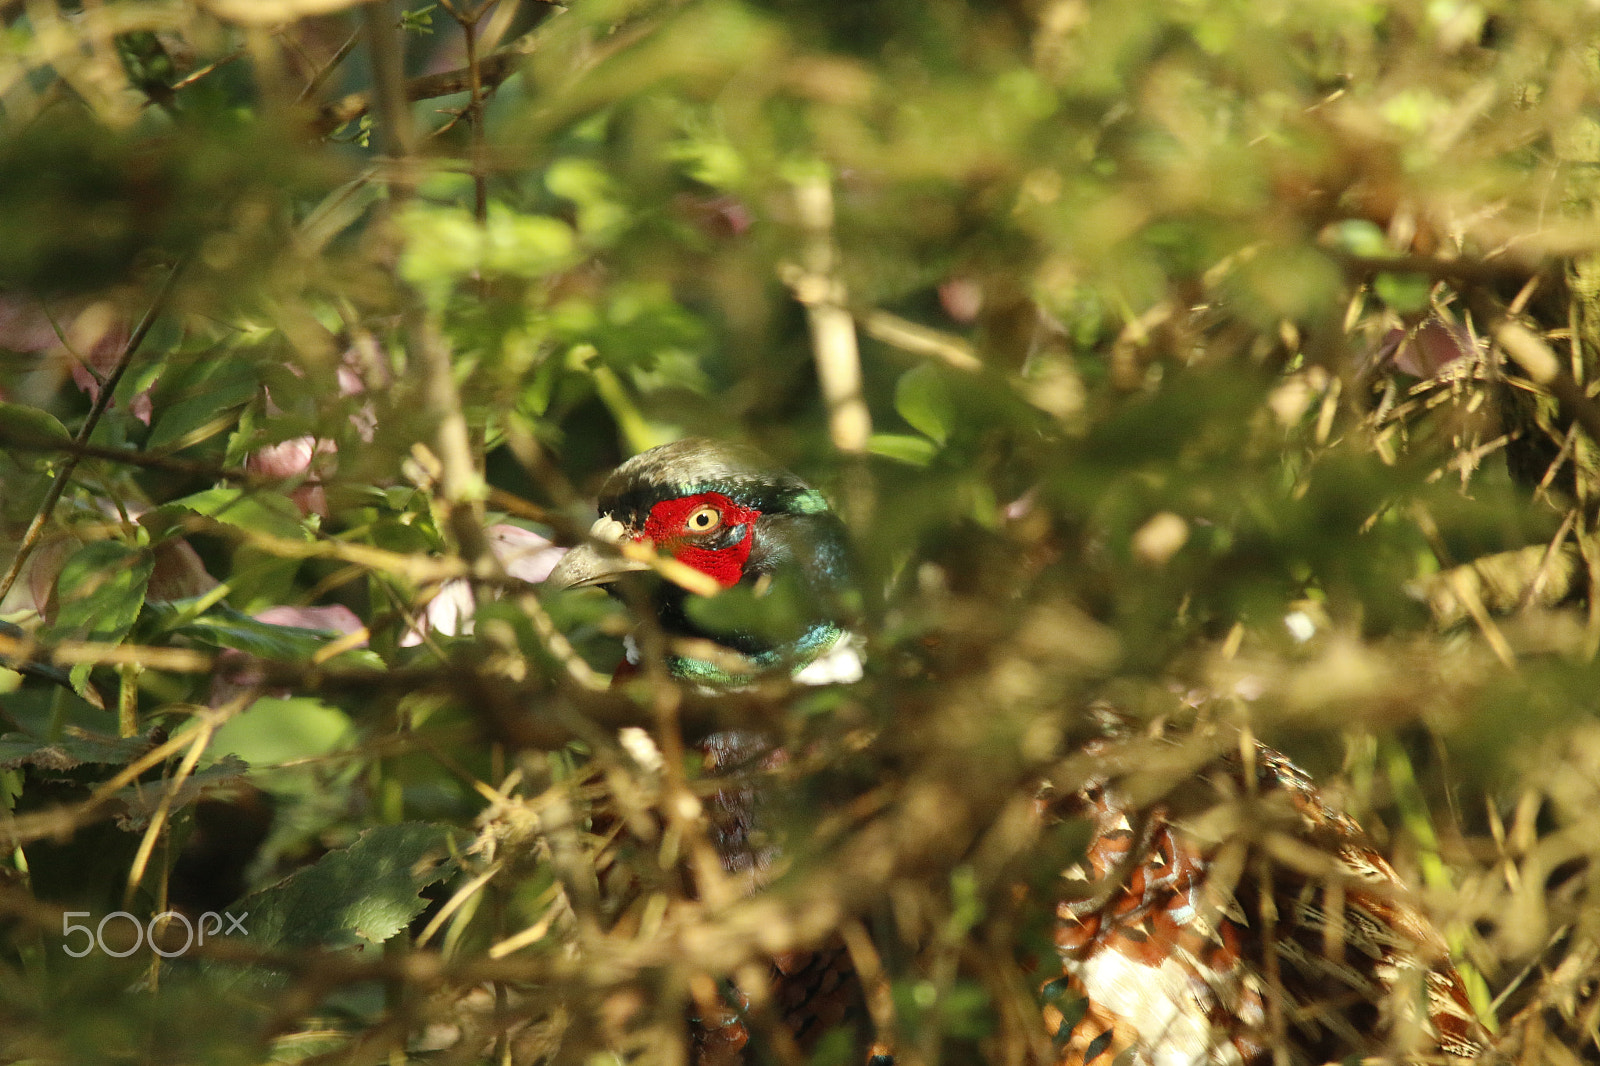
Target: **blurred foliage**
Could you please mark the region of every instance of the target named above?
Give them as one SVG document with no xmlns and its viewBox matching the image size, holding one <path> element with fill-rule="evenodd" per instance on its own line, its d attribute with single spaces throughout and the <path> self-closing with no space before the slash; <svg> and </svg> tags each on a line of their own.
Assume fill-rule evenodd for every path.
<svg viewBox="0 0 1600 1066">
<path fill-rule="evenodd" d="M 1019 1059 L 1030 1009 L 1014 1010 L 1049 907 L 1017 913 L 1010 885 L 1046 887 L 1082 846 L 1070 831 L 1004 847 L 1000 814 L 1091 731 L 1083 709 L 1101 697 L 1179 738 L 1218 723 L 1250 729 L 1304 762 L 1420 888 L 1516 1054 L 1528 1061 L 1595 1061 L 1600 972 L 1598 374 L 1600 367 L 1600 7 L 1577 0 L 879 0 L 498 0 L 358 7 L 338 0 L 39 0 L 0 4 L 0 709 L 6 853 L 0 880 L 0 1056 L 37 1062 L 401 1061 L 682 1062 L 689 1001 L 754 957 L 749 922 L 803 919 L 760 901 L 824 898 L 832 867 L 921 765 L 961 753 L 973 803 L 942 852 L 843 909 L 900 945 L 882 948 L 905 1063 Z M 802 756 L 770 773 L 789 813 L 789 872 L 744 910 L 685 888 L 697 831 L 674 804 L 698 779 L 683 746 L 743 712 L 645 686 L 608 691 L 626 612 L 593 594 L 539 596 L 555 544 L 579 542 L 602 474 L 628 454 L 687 434 L 750 441 L 827 492 L 849 521 L 859 554 L 869 678 L 848 689 L 772 695 L 764 726 Z M 135 914 L 249 912 L 248 935 L 172 953 L 65 954 L 63 908 Z M 848 430 L 829 380 L 858 369 L 865 423 Z M 617 738 L 624 725 L 651 733 L 665 769 Z M 846 315 L 860 352 L 816 328 L 828 311 Z M 816 1061 L 851 1061 L 848 1047 L 825 1042 Z"/>
</svg>

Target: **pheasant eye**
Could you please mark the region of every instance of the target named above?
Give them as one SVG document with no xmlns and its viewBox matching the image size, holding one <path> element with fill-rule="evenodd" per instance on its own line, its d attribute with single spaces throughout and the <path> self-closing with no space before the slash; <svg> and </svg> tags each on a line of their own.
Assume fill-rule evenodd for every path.
<svg viewBox="0 0 1600 1066">
<path fill-rule="evenodd" d="M 721 513 L 714 507 L 708 505 L 699 507 L 690 513 L 685 520 L 685 530 L 691 533 L 702 534 L 711 532 L 719 528 L 722 523 Z"/>
</svg>

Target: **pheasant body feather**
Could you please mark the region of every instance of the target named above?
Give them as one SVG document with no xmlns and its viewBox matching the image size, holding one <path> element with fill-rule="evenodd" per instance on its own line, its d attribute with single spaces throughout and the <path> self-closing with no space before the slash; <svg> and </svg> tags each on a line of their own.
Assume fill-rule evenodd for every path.
<svg viewBox="0 0 1600 1066">
<path fill-rule="evenodd" d="M 1073 990 L 1082 997 L 1083 1020 L 1066 1027 L 1064 1063 L 1088 1062 L 1126 1052 L 1138 1066 L 1316 1064 L 1359 1054 L 1408 1061 L 1443 1056 L 1466 1059 L 1482 1051 L 1482 1034 L 1441 938 L 1410 901 L 1394 869 L 1370 847 L 1356 822 L 1329 807 L 1303 772 L 1281 754 L 1259 745 L 1250 750 L 1250 767 L 1238 756 L 1219 759 L 1190 782 L 1212 795 L 1188 799 L 1242 803 L 1250 823 L 1215 841 L 1185 830 L 1182 815 L 1163 805 L 1137 810 L 1106 783 L 1097 783 L 1053 805 L 1052 816 L 1087 819 L 1093 828 L 1085 869 L 1059 906 L 1056 942 Z"/>
</svg>

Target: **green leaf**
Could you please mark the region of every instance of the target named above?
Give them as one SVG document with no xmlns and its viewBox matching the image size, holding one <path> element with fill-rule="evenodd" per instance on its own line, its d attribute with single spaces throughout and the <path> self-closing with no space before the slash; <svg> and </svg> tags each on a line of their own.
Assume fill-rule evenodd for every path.
<svg viewBox="0 0 1600 1066">
<path fill-rule="evenodd" d="M 237 650 L 266 659 L 289 661 L 307 661 L 338 635 L 329 631 L 277 624 L 260 621 L 226 604 L 216 604 L 197 616 L 178 623 L 184 607 L 193 600 L 150 605 L 149 612 L 158 622 L 158 631 L 185 638 L 212 648 Z"/>
<path fill-rule="evenodd" d="M 403 29 L 407 32 L 425 35 L 433 33 L 432 13 L 438 5 L 430 4 L 416 9 L 403 11 L 400 17 L 400 23 Z"/>
<path fill-rule="evenodd" d="M 70 732 L 48 743 L 28 734 L 12 732 L 0 736 L 0 768 L 11 769 L 27 765 L 53 771 L 68 771 L 85 764 L 124 765 L 147 752 L 150 747 L 149 741 L 143 737 L 120 738 L 97 734 Z"/>
<path fill-rule="evenodd" d="M 1385 272 L 1377 275 L 1373 281 L 1373 288 L 1377 295 L 1394 310 L 1402 315 L 1424 310 L 1429 304 L 1433 281 L 1425 275 L 1410 273 L 1393 273 Z"/>
<path fill-rule="evenodd" d="M 450 830 L 443 826 L 420 823 L 406 823 L 365 830 L 350 847 L 329 853 L 313 865 L 299 870 L 282 881 L 233 903 L 228 912 L 241 919 L 252 946 L 258 949 L 305 947 L 337 948 L 382 943 L 403 929 L 428 904 L 419 891 L 451 874 L 454 863 L 446 857 Z"/>
<path fill-rule="evenodd" d="M 869 450 L 874 454 L 916 466 L 926 466 L 937 452 L 937 445 L 932 441 L 924 437 L 898 434 L 874 434 L 869 441 Z"/>
<path fill-rule="evenodd" d="M 211 743 L 211 751 L 236 755 L 258 767 L 270 767 L 291 761 L 325 756 L 346 748 L 355 736 L 354 728 L 347 714 L 312 697 L 281 698 L 261 696 L 245 713 L 235 716 L 218 729 Z"/>
<path fill-rule="evenodd" d="M 4 427 L 0 439 L 27 444 L 70 444 L 71 436 L 61 422 L 48 412 L 26 405 L 0 402 L 0 426 Z"/>
<path fill-rule="evenodd" d="M 60 607 L 56 620 L 46 631 L 50 640 L 74 639 L 118 644 L 126 637 L 144 603 L 148 583 L 153 567 L 153 555 L 146 549 L 129 546 L 119 541 L 107 540 L 88 543 L 67 561 L 56 580 Z"/>
<path fill-rule="evenodd" d="M 1381 228 L 1367 219 L 1346 219 L 1329 226 L 1328 233 L 1333 246 L 1354 255 L 1371 258 L 1378 258 L 1393 254 L 1388 241 Z"/>
<path fill-rule="evenodd" d="M 169 810 L 181 809 L 202 798 L 208 789 L 237 786 L 250 769 L 246 762 L 234 756 L 226 756 L 186 776 L 175 790 L 166 782 L 147 782 L 130 785 L 113 794 L 114 800 L 122 805 L 122 810 L 115 815 L 118 827 L 131 832 L 140 832 L 148 827 L 150 819 L 164 806 Z"/>
<path fill-rule="evenodd" d="M 723 137 L 713 134 L 703 136 L 687 137 L 669 147 L 667 151 L 668 157 L 681 164 L 685 172 L 693 179 L 716 189 L 737 189 L 747 183 L 749 168 L 738 147 Z"/>
<path fill-rule="evenodd" d="M 470 213 L 459 207 L 442 207 L 418 202 L 409 206 L 398 219 L 408 239 L 399 264 L 402 277 L 434 301 L 443 299 L 457 282 L 477 271 L 536 279 L 566 268 L 576 259 L 577 244 L 572 228 L 557 218 L 514 211 L 502 204 L 491 204 L 486 221 L 481 227 Z"/>
<path fill-rule="evenodd" d="M 310 535 L 293 503 L 285 497 L 258 493 L 249 493 L 237 487 L 215 487 L 177 500 L 168 506 L 181 507 L 220 522 L 254 532 L 262 532 L 286 538 L 309 539 Z"/>
<path fill-rule="evenodd" d="M 950 428 L 956 417 L 956 407 L 948 385 L 938 370 L 930 364 L 922 364 L 911 369 L 901 376 L 897 383 L 895 393 L 895 407 L 905 421 L 938 444 L 946 443 Z"/>
<path fill-rule="evenodd" d="M 479 266 L 483 257 L 484 236 L 469 212 L 457 207 L 441 207 L 418 202 L 411 205 L 396 219 L 408 238 L 399 263 L 400 275 L 409 283 L 436 299 L 442 299 L 457 280 L 466 276 Z"/>
<path fill-rule="evenodd" d="M 551 193 L 573 202 L 578 208 L 578 225 L 581 232 L 588 237 L 602 236 L 618 228 L 628 220 L 628 212 L 616 202 L 615 182 L 607 172 L 593 160 L 567 157 L 553 162 L 543 178 Z"/>
<path fill-rule="evenodd" d="M 533 278 L 547 275 L 570 265 L 575 255 L 576 242 L 572 228 L 560 220 L 546 216 L 517 213 L 505 208 L 491 208 L 484 232 L 486 242 L 482 267 L 488 272 Z"/>
<path fill-rule="evenodd" d="M 158 417 L 147 442 L 147 447 L 154 450 L 178 441 L 201 427 L 219 419 L 226 411 L 243 405 L 255 396 L 258 386 L 254 380 L 234 380 L 221 383 L 202 395 L 188 396 L 169 405 Z"/>
</svg>

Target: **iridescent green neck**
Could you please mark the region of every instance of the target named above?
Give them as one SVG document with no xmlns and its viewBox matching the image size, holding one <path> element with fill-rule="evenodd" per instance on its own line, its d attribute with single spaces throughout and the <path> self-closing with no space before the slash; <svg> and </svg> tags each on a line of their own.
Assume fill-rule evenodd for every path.
<svg viewBox="0 0 1600 1066">
<path fill-rule="evenodd" d="M 719 688 L 751 684 L 763 677 L 774 675 L 782 670 L 792 676 L 797 675 L 834 649 L 845 631 L 833 623 L 824 622 L 813 625 L 796 641 L 782 648 L 766 650 L 742 656 L 756 668 L 748 672 L 737 672 L 728 669 L 725 663 L 669 654 L 666 658 L 667 667 L 672 677 L 686 682 Z"/>
</svg>

